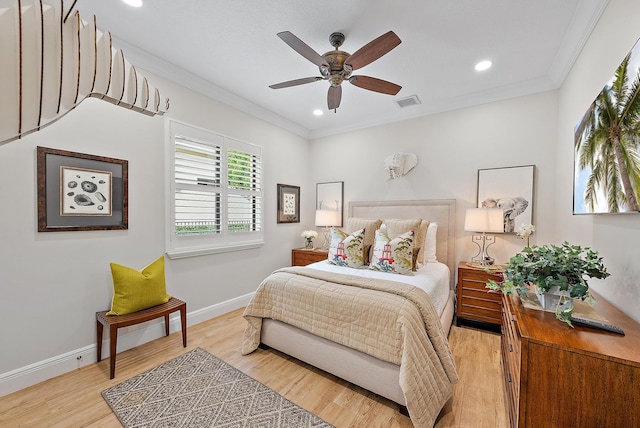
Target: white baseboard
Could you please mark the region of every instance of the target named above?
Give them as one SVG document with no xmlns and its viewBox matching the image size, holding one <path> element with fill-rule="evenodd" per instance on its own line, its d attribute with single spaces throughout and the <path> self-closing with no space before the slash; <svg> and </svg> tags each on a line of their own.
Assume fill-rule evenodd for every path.
<svg viewBox="0 0 640 428">
<path fill-rule="evenodd" d="M 97 363 L 97 345 L 93 344 L 8 372 L 0 374 L 0 397 L 4 396 L 22 389 L 90 364 Z M 135 326 L 119 329 L 118 340 L 118 353 L 164 336 L 164 327 L 161 317 L 157 321 L 143 324 L 139 329 Z M 254 293 L 250 293 L 227 301 L 187 313 L 187 326 L 191 326 L 247 305 Z M 181 327 L 179 313 L 174 313 L 170 318 L 170 332 L 180 331 Z M 103 340 L 102 359 L 109 358 L 110 339 Z M 108 330 L 105 329 L 105 336 L 108 336 Z"/>
</svg>

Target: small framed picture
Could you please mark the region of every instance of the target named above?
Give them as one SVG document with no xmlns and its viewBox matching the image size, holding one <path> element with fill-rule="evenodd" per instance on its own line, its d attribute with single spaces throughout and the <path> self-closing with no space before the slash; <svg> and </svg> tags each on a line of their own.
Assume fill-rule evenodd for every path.
<svg viewBox="0 0 640 428">
<path fill-rule="evenodd" d="M 277 184 L 277 202 L 277 223 L 300 223 L 300 187 L 282 184 Z"/>
<path fill-rule="evenodd" d="M 62 231 L 105 230 L 119 230 L 128 229 L 128 162 L 123 160 L 42 147 L 37 147 L 37 188 L 38 210 L 38 232 Z"/>
<path fill-rule="evenodd" d="M 504 233 L 514 233 L 520 225 L 533 223 L 533 209 L 534 165 L 484 169 L 478 169 L 477 208 L 499 208 L 503 211 Z"/>
</svg>

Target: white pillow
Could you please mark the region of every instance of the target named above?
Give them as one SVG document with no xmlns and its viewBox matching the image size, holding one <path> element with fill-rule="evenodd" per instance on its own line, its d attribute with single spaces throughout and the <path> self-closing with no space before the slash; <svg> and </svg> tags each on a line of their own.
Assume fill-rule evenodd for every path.
<svg viewBox="0 0 640 428">
<path fill-rule="evenodd" d="M 436 240 L 438 222 L 431 222 L 427 229 L 425 241 L 424 252 L 424 263 L 431 262 L 437 262 L 436 251 L 436 246 L 437 238 Z"/>
</svg>

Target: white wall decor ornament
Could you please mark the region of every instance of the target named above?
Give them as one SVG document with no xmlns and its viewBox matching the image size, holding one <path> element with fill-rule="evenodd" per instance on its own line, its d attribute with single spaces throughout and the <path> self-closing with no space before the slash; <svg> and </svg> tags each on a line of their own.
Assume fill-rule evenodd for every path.
<svg viewBox="0 0 640 428">
<path fill-rule="evenodd" d="M 412 153 L 407 153 L 397 152 L 385 158 L 383 165 L 388 174 L 390 179 L 395 179 L 404 176 L 416 166 L 418 161 L 417 155 Z"/>
<path fill-rule="evenodd" d="M 164 114 L 169 107 L 169 100 L 161 98 L 159 90 L 151 86 L 145 76 L 125 60 L 123 52 L 113 47 L 111 33 L 104 34 L 98 30 L 96 16 L 90 23 L 82 20 L 78 11 L 74 11 L 75 1 L 65 13 L 63 0 L 0 0 L 0 91 L 4 100 L 0 105 L 0 145 L 39 130 L 56 121 L 74 108 L 87 97 L 97 97 L 113 104 L 151 116 Z"/>
</svg>

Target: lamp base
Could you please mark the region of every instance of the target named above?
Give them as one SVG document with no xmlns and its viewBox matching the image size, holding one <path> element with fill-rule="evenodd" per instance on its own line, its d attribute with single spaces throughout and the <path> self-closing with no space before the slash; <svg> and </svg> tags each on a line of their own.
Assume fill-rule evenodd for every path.
<svg viewBox="0 0 640 428">
<path fill-rule="evenodd" d="M 485 259 L 472 258 L 471 260 L 471 264 L 484 267 L 485 266 L 491 266 L 495 264 L 495 259 L 489 257 Z"/>
<path fill-rule="evenodd" d="M 324 250 L 328 250 L 330 246 L 331 239 L 330 236 L 330 232 L 331 228 L 329 227 L 324 227 L 323 232 L 323 242 L 322 249 Z"/>
<path fill-rule="evenodd" d="M 487 236 L 483 233 L 482 235 L 472 235 L 472 241 L 477 245 L 479 250 L 477 254 L 471 258 L 471 263 L 476 263 L 481 266 L 490 266 L 495 263 L 495 259 L 489 256 L 487 251 L 489 246 L 495 243 L 496 237 L 492 235 Z"/>
</svg>

